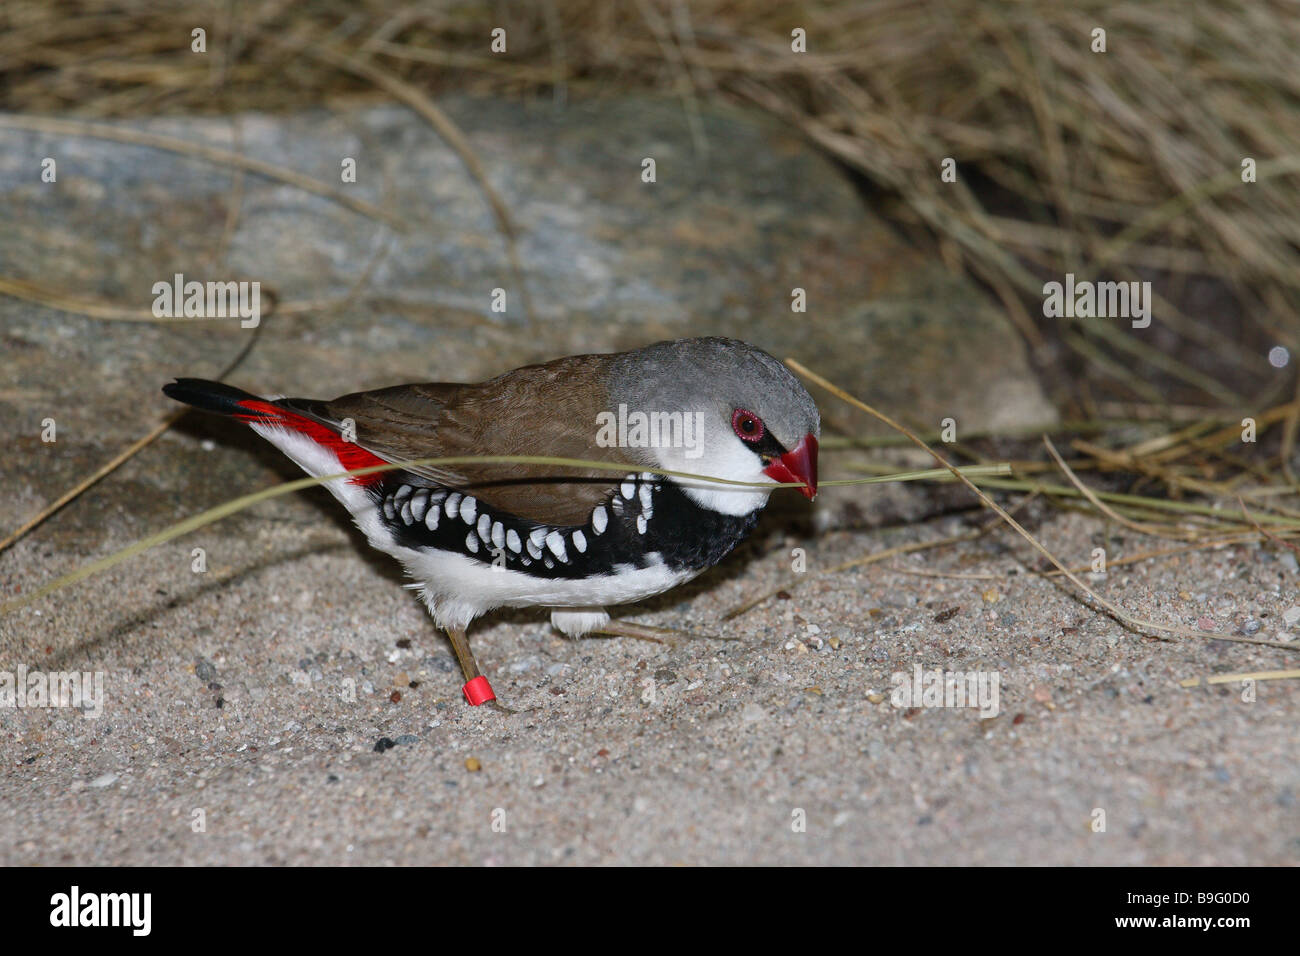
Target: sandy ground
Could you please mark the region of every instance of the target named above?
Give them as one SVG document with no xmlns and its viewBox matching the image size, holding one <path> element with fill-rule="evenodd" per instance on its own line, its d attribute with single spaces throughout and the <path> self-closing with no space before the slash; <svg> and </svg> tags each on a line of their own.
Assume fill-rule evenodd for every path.
<svg viewBox="0 0 1300 956">
<path fill-rule="evenodd" d="M 9 864 L 324 864 L 781 863 L 1262 864 L 1300 859 L 1297 684 L 1261 681 L 1252 699 L 1239 683 L 1181 688 L 1180 679 L 1294 666 L 1294 653 L 1228 642 L 1161 642 L 1134 636 L 1044 579 L 1020 573 L 1028 552 L 1007 533 L 830 575 L 817 570 L 885 547 L 969 530 L 974 512 L 868 532 L 810 530 L 816 523 L 772 516 L 747 545 L 706 577 L 635 612 L 638 619 L 699 634 L 672 647 L 621 639 L 561 640 L 537 613 L 490 618 L 471 632 L 477 654 L 516 716 L 465 706 L 451 653 L 386 557 L 371 555 L 322 494 L 285 498 L 155 550 L 0 620 L 0 652 L 35 669 L 104 671 L 106 702 L 97 720 L 71 708 L 0 708 L 0 861 Z M 1251 545 L 1114 567 L 1096 586 L 1135 613 L 1287 642 L 1286 611 L 1300 602 L 1295 564 Z M 893 706 L 891 676 L 916 665 L 998 675 L 1001 712 Z M 29 589 L 82 560 L 30 537 L 0 559 L 6 595 Z M 1084 560 L 1101 541 L 1095 520 L 1030 510 L 1039 534 L 1067 560 Z M 138 535 L 128 515 L 108 523 L 95 553 L 105 554 Z M 181 433 L 162 440 L 178 455 L 238 454 Z M 799 584 L 735 620 L 719 622 L 726 610 L 787 581 Z M 1106 543 L 1113 559 L 1168 545 L 1125 534 Z M 792 574 L 792 548 L 807 552 L 808 573 Z M 207 571 L 191 570 L 195 546 L 206 548 Z"/>
</svg>

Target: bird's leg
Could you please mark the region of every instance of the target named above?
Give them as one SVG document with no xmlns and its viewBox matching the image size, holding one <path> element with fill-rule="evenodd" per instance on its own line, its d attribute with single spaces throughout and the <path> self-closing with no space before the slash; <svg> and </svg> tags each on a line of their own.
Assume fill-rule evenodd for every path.
<svg viewBox="0 0 1300 956">
<path fill-rule="evenodd" d="M 497 699 L 486 677 L 482 673 L 471 650 L 463 628 L 447 628 L 446 632 L 466 680 L 463 690 L 467 702 L 474 706 L 486 703 L 502 713 L 513 714 L 517 712 L 503 705 Z"/>
<path fill-rule="evenodd" d="M 621 620 L 612 620 L 589 633 L 593 635 L 601 635 L 619 637 L 627 637 L 676 647 L 675 639 L 698 639 L 702 636 L 690 632 Z"/>
</svg>

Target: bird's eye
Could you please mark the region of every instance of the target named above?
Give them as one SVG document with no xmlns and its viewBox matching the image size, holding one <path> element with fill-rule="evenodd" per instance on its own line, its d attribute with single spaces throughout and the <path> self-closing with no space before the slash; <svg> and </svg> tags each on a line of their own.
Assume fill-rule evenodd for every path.
<svg viewBox="0 0 1300 956">
<path fill-rule="evenodd" d="M 733 413 L 733 429 L 738 437 L 747 442 L 757 442 L 763 437 L 764 431 L 763 423 L 758 417 L 744 409 L 736 409 Z"/>
</svg>

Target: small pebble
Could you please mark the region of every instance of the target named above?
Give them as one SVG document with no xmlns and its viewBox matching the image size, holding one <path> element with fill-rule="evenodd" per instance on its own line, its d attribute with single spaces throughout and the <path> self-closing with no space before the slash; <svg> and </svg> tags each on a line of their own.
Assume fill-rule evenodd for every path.
<svg viewBox="0 0 1300 956">
<path fill-rule="evenodd" d="M 991 604 L 996 603 L 1001 600 L 1001 596 L 998 590 L 992 588 L 983 592 L 982 598 L 987 603 Z"/>
<path fill-rule="evenodd" d="M 480 771 L 482 767 L 481 763 L 477 758 L 469 757 L 464 762 L 466 770 L 470 772 L 476 772 Z"/>
<path fill-rule="evenodd" d="M 1300 621 L 1300 606 L 1292 606 L 1283 612 L 1282 617 L 1284 622 L 1288 627 L 1293 626 Z"/>
<path fill-rule="evenodd" d="M 450 655 L 443 654 L 427 658 L 422 662 L 424 666 L 431 667 L 435 670 L 441 673 L 452 673 L 456 668 L 456 664 Z"/>
</svg>

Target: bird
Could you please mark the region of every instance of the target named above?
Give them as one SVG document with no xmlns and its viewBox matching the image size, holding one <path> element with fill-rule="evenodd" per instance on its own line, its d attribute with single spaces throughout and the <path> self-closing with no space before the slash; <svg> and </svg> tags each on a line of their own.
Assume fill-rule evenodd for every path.
<svg viewBox="0 0 1300 956">
<path fill-rule="evenodd" d="M 611 618 L 606 608 L 636 602 L 683 584 L 719 562 L 753 531 L 773 489 L 788 485 L 815 499 L 820 418 L 814 399 L 783 363 L 754 345 L 726 337 L 671 339 L 624 352 L 573 355 L 515 369 L 478 384 L 437 382 L 386 387 L 324 400 L 255 395 L 229 384 L 182 377 L 162 388 L 171 399 L 244 422 L 311 476 L 333 476 L 322 484 L 348 511 L 370 545 L 400 561 L 438 627 L 446 632 L 464 675 L 463 695 L 474 707 L 488 702 L 507 713 L 470 649 L 466 633 L 472 621 L 499 607 L 549 608 L 552 626 L 571 639 L 597 633 L 654 640 L 659 629 Z M 474 460 L 485 457 L 540 456 L 600 463 L 606 467 Z M 345 475 L 384 464 L 401 467 Z M 421 459 L 457 459 L 454 463 L 424 464 Z"/>
</svg>

